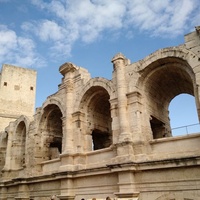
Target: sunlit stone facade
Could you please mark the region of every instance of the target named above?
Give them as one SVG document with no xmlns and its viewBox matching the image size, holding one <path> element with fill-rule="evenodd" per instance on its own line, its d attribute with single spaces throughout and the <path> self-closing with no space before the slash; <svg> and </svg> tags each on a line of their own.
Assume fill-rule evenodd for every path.
<svg viewBox="0 0 200 200">
<path fill-rule="evenodd" d="M 105 199 L 108 195 L 111 199 L 154 200 L 200 200 L 200 134 L 198 133 L 182 136 L 172 137 L 168 108 L 171 100 L 179 94 L 186 93 L 195 96 L 198 115 L 200 115 L 199 95 L 200 91 L 200 27 L 196 27 L 195 31 L 185 36 L 185 43 L 179 46 L 160 49 L 142 60 L 132 64 L 123 54 L 119 53 L 112 58 L 113 68 L 113 75 L 111 80 L 100 78 L 92 78 L 87 70 L 72 63 L 65 63 L 59 69 L 63 77 L 56 93 L 48 97 L 41 107 L 37 108 L 33 116 L 31 108 L 27 113 L 21 112 L 20 106 L 15 112 L 20 116 L 10 121 L 2 131 L 0 139 L 0 200 L 27 199 L 37 200 L 58 199 L 80 200 L 81 198 L 90 199 Z M 32 84 L 27 84 L 35 89 L 35 80 L 26 74 L 28 80 L 32 80 Z M 4 101 L 4 94 L 0 96 L 6 107 L 10 102 Z M 22 99 L 27 98 L 28 94 L 25 90 Z M 29 103 L 35 103 L 32 96 Z M 16 97 L 13 93 L 13 102 Z M 3 86 L 1 81 L 1 92 Z"/>
</svg>

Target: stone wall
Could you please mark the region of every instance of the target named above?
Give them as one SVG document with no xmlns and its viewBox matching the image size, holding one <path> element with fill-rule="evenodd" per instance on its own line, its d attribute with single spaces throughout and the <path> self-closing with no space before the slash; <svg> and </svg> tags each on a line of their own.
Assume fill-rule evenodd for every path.
<svg viewBox="0 0 200 200">
<path fill-rule="evenodd" d="M 29 117 L 33 117 L 35 110 L 35 105 L 36 83 L 36 72 L 35 70 L 18 67 L 6 64 L 4 64 L 1 69 L 0 82 L 0 121 L 1 119 L 0 127 L 0 131 L 4 130 L 6 126 L 8 126 L 10 121 L 14 121 L 16 119 L 21 115 L 25 115 Z"/>
<path fill-rule="evenodd" d="M 191 199 L 200 199 L 200 175 L 199 171 L 200 159 L 200 133 L 176 137 L 172 136 L 168 109 L 171 100 L 179 94 L 186 93 L 194 96 L 196 100 L 196 108 L 199 113 L 199 87 L 200 81 L 199 77 L 200 65 L 199 26 L 195 31 L 185 36 L 185 43 L 179 46 L 161 49 L 135 63 L 131 63 L 123 54 L 119 53 L 112 58 L 113 68 L 113 76 L 111 80 L 100 78 L 91 78 L 87 70 L 70 63 L 65 63 L 58 69 L 63 76 L 58 92 L 48 97 L 41 107 L 37 109 L 32 119 L 24 113 L 5 128 L 0 140 L 1 154 L 0 199 L 32 199 L 37 200 L 42 199 L 72 199 L 79 200 L 83 198 L 88 199 L 106 199 L 109 195 L 110 199 L 131 200 L 161 200 L 174 199 L 178 200 Z"/>
</svg>

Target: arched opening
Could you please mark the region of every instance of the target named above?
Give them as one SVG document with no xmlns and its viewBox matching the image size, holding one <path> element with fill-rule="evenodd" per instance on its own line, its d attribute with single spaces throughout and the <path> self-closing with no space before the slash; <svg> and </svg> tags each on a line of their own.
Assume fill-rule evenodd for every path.
<svg viewBox="0 0 200 200">
<path fill-rule="evenodd" d="M 181 94 L 172 99 L 169 106 L 169 112 L 170 122 L 172 130 L 172 136 L 184 135 L 187 134 L 200 132 L 200 127 L 197 112 L 195 100 L 194 96 L 186 94 Z"/>
<path fill-rule="evenodd" d="M 83 105 L 83 109 L 85 109 L 85 113 L 87 113 L 86 119 L 87 121 L 87 129 L 90 135 L 91 135 L 92 145 L 93 150 L 96 150 L 105 148 L 109 147 L 112 143 L 112 136 L 111 123 L 112 119 L 111 118 L 109 96 L 108 92 L 102 87 L 98 86 L 93 86 L 85 94 L 82 102 L 85 102 L 81 105 Z"/>
<path fill-rule="evenodd" d="M 195 80 L 193 71 L 186 61 L 178 58 L 170 57 L 171 58 L 166 58 L 158 60 L 151 64 L 148 68 L 152 69 L 148 71 L 148 74 L 145 74 L 146 78 L 145 87 L 145 92 L 147 101 L 146 103 L 149 114 L 150 121 L 149 122 L 152 133 L 153 139 L 155 139 L 172 136 L 171 129 L 169 114 L 169 105 L 172 99 L 178 95 L 184 93 L 186 93 L 194 96 L 194 90 L 193 81 Z"/>
<path fill-rule="evenodd" d="M 2 132 L 0 134 L 0 150 L 1 148 L 0 155 L 0 170 L 2 170 L 5 164 L 6 157 L 6 153 L 8 138 L 8 132 L 6 131 Z"/>
<path fill-rule="evenodd" d="M 50 104 L 44 108 L 44 113 L 42 117 L 43 126 L 42 131 L 44 155 L 43 159 L 45 160 L 49 160 L 54 159 L 59 157 L 59 153 L 60 155 L 62 152 L 62 140 L 63 136 L 62 123 L 62 113 L 58 106 L 53 104 Z"/>
<path fill-rule="evenodd" d="M 21 121 L 18 125 L 16 130 L 15 139 L 13 142 L 13 148 L 14 146 L 13 151 L 14 149 L 13 154 L 13 159 L 15 160 L 14 164 L 15 162 L 15 167 L 20 168 L 24 166 L 25 164 L 25 154 L 26 138 L 26 126 L 24 122 L 25 121 Z"/>
</svg>

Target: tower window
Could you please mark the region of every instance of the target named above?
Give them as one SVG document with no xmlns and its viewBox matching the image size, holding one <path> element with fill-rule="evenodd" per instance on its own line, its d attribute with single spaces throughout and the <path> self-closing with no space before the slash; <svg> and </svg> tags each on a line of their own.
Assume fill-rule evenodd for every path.
<svg viewBox="0 0 200 200">
<path fill-rule="evenodd" d="M 16 90 L 20 90 L 20 86 L 19 85 L 15 85 L 14 88 Z"/>
<path fill-rule="evenodd" d="M 33 87 L 31 85 L 30 90 L 33 90 Z"/>
<path fill-rule="evenodd" d="M 4 82 L 4 86 L 7 86 L 7 82 Z"/>
</svg>

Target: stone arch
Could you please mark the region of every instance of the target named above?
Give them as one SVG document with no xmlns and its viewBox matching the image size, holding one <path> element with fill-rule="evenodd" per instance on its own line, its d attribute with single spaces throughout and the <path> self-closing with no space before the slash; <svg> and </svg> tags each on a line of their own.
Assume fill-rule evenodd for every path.
<svg viewBox="0 0 200 200">
<path fill-rule="evenodd" d="M 109 100 L 110 98 L 110 94 L 114 93 L 114 91 L 109 81 L 105 79 L 95 78 L 88 82 L 89 83 L 85 86 L 81 95 L 81 99 L 79 105 L 79 110 L 85 114 L 84 122 L 86 125 L 85 131 L 87 132 L 84 133 L 91 137 L 90 138 L 91 143 L 87 145 L 89 145 L 94 150 L 102 149 L 108 147 L 112 144 L 112 131 L 111 124 L 112 122 L 110 108 L 110 104 Z M 87 147 L 87 149 L 91 149 L 89 148 Z"/>
<path fill-rule="evenodd" d="M 146 105 L 149 113 L 150 124 L 153 136 L 154 139 L 169 136 L 171 136 L 171 131 L 169 115 L 168 110 L 169 105 L 172 99 L 178 95 L 184 93 L 195 96 L 197 111 L 199 107 L 198 93 L 196 81 L 196 77 L 194 71 L 195 65 L 191 66 L 189 63 L 189 60 L 191 64 L 191 59 L 196 59 L 196 55 L 189 58 L 189 52 L 185 50 L 184 51 L 178 48 L 168 48 L 156 52 L 145 59 L 143 63 L 139 72 L 141 76 L 138 82 L 138 87 L 142 89 L 145 101 L 144 105 Z"/>
<path fill-rule="evenodd" d="M 152 64 L 159 60 L 164 58 L 168 58 L 170 61 L 170 58 L 178 58 L 187 62 L 189 66 L 191 66 L 195 74 L 197 71 L 195 70 L 198 70 L 198 66 L 200 65 L 199 60 L 199 58 L 194 52 L 190 51 L 184 47 L 184 45 L 181 46 L 164 48 L 157 51 L 156 51 L 145 58 L 137 62 L 136 65 L 135 70 L 140 73 L 142 73 L 144 70 L 147 73 L 152 70 L 155 66 L 153 65 Z"/>
<path fill-rule="evenodd" d="M 14 137 L 12 143 L 12 154 L 11 159 L 14 161 L 11 161 L 14 165 L 16 169 L 19 169 L 25 166 L 26 164 L 26 143 L 28 131 L 29 129 L 30 121 L 27 117 L 22 115 L 13 123 L 14 127 Z"/>
<path fill-rule="evenodd" d="M 43 161 L 57 158 L 60 156 L 58 155 L 62 153 L 63 127 L 63 122 L 62 122 L 64 115 L 64 107 L 60 101 L 56 98 L 49 98 L 43 105 L 39 122 L 39 126 L 38 131 L 41 137 L 41 149 L 42 159 Z"/>
<path fill-rule="evenodd" d="M 80 93 L 76 99 L 76 101 L 75 105 L 77 105 L 77 108 L 81 109 L 82 108 L 84 103 L 82 99 L 83 99 L 83 97 L 88 90 L 92 87 L 99 86 L 105 89 L 109 95 L 110 97 L 110 99 L 116 98 L 116 95 L 115 88 L 112 82 L 111 81 L 104 78 L 96 77 L 97 78 L 90 79 L 87 83 L 82 89 Z"/>
<path fill-rule="evenodd" d="M 0 155 L 0 171 L 2 170 L 5 164 L 6 160 L 6 152 L 8 140 L 8 133 L 5 129 L 5 131 L 0 132 L 0 150 L 1 148 Z"/>
<path fill-rule="evenodd" d="M 17 128 L 19 124 L 23 121 L 27 130 L 27 134 L 28 134 L 28 130 L 30 123 L 30 119 L 27 117 L 23 115 L 22 115 L 14 122 L 15 126 L 14 132 L 16 133 Z"/>
<path fill-rule="evenodd" d="M 65 116 L 65 108 L 64 110 L 65 107 L 63 103 L 59 98 L 55 97 L 50 97 L 43 103 L 42 108 L 42 112 L 44 109 L 44 108 L 51 104 L 57 105 L 62 113 L 63 117 Z"/>
</svg>

